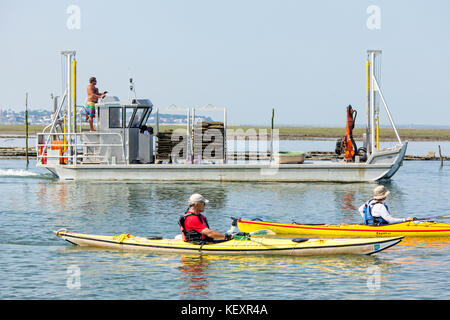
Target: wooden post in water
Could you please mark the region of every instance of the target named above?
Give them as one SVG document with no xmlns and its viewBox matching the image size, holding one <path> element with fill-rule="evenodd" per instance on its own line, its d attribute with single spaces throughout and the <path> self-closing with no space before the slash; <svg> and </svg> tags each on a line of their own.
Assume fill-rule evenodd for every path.
<svg viewBox="0 0 450 320">
<path fill-rule="evenodd" d="M 273 161 L 274 157 L 273 159 L 273 138 L 274 122 L 274 109 L 272 109 L 271 127 L 271 139 L 270 156 L 270 161 Z"/>
<path fill-rule="evenodd" d="M 443 157 L 441 151 L 441 147 L 442 146 L 438 145 L 439 150 L 440 162 L 442 168 L 443 166 Z"/>
<path fill-rule="evenodd" d="M 26 155 L 26 168 L 28 169 L 29 164 L 28 149 L 28 113 L 27 109 L 28 103 L 28 93 L 26 93 L 25 110 L 25 122 L 26 140 L 26 151 L 25 149 Z"/>
</svg>

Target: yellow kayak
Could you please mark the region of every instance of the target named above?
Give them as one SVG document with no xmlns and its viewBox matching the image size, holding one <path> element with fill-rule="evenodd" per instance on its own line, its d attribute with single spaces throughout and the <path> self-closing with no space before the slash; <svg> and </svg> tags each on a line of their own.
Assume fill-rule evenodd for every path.
<svg viewBox="0 0 450 320">
<path fill-rule="evenodd" d="M 243 232 L 253 232 L 257 230 L 266 229 L 270 230 L 278 234 L 289 234 L 308 235 L 338 237 L 342 236 L 365 237 L 391 237 L 396 236 L 419 237 L 435 237 L 450 236 L 450 224 L 425 221 L 413 221 L 380 226 L 371 226 L 360 224 L 341 224 L 337 225 L 317 224 L 291 224 L 250 220 L 237 220 L 239 230 Z"/>
<path fill-rule="evenodd" d="M 159 252 L 164 252 L 214 254 L 219 254 L 232 255 L 236 254 L 253 255 L 294 255 L 298 256 L 317 255 L 356 254 L 370 255 L 384 250 L 400 242 L 404 237 L 399 237 L 380 239 L 286 239 L 260 238 L 244 238 L 240 240 L 236 239 L 209 244 L 199 245 L 189 243 L 176 239 L 169 239 L 138 237 L 126 234 L 115 236 L 92 235 L 68 232 L 64 229 L 58 231 L 54 231 L 55 235 L 73 244 L 81 246 L 98 247 L 109 249 L 150 251 Z"/>
</svg>

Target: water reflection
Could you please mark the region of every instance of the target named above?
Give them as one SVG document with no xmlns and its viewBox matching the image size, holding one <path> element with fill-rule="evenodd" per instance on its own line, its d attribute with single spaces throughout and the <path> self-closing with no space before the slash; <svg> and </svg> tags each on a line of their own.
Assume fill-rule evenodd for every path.
<svg viewBox="0 0 450 320">
<path fill-rule="evenodd" d="M 399 244 L 374 256 L 271 257 L 193 255 L 187 259 L 177 254 L 129 253 L 85 249 L 73 246 L 54 236 L 51 231 L 65 226 L 71 231 L 110 235 L 129 233 L 137 236 L 158 235 L 169 237 L 180 231 L 176 221 L 186 208 L 186 200 L 192 192 L 200 192 L 210 199 L 206 214 L 213 229 L 226 231 L 230 225 L 229 216 L 256 217 L 289 223 L 293 220 L 308 223 L 339 223 L 352 219 L 352 210 L 370 198 L 377 183 L 345 184 L 327 183 L 146 183 L 60 183 L 42 174 L 38 177 L 2 177 L 1 182 L 4 203 L 1 223 L 6 231 L 1 237 L 4 261 L 2 268 L 8 295 L 20 299 L 40 299 L 44 291 L 47 297 L 58 299 L 175 299 L 183 298 L 236 299 L 448 299 L 448 258 L 450 250 L 450 238 L 406 238 Z M 388 205 L 394 217 L 405 217 L 411 215 L 422 217 L 442 215 L 450 206 L 448 194 L 450 170 L 439 169 L 439 162 L 422 162 L 408 161 L 391 182 L 382 182 L 391 192 Z M 72 265 L 80 266 L 82 290 L 70 290 L 66 288 L 67 268 Z M 381 275 L 381 288 L 373 294 L 367 286 L 370 267 L 378 267 Z M 24 161 L 3 160 L 2 169 L 25 168 Z M 353 214 L 356 223 L 362 221 L 356 209 Z M 46 173 L 41 167 L 32 171 Z"/>
<path fill-rule="evenodd" d="M 284 222 L 341 224 L 339 223 L 361 223 L 361 217 L 357 208 L 371 197 L 375 183 L 360 184 L 298 183 L 281 184 L 277 183 L 153 183 L 81 183 L 39 182 L 35 192 L 38 205 L 42 211 L 57 212 L 60 218 L 70 215 L 81 218 L 91 219 L 93 224 L 102 225 L 102 229 L 108 229 L 108 225 L 120 225 L 126 233 L 139 233 L 148 232 L 161 235 L 168 231 L 170 235 L 178 232 L 177 219 L 187 208 L 187 199 L 192 192 L 200 192 L 210 199 L 206 212 L 212 228 L 224 232 L 229 229 L 231 221 L 230 217 L 239 217 L 250 219 L 258 217 L 268 221 Z M 404 217 L 409 205 L 404 200 L 408 195 L 396 182 L 383 182 L 391 192 L 388 204 L 394 217 Z M 114 232 L 120 231 L 115 227 Z"/>
<path fill-rule="evenodd" d="M 101 182 L 94 183 L 90 182 L 71 183 L 49 182 L 51 183 L 40 182 L 36 191 L 36 196 L 41 209 L 47 211 L 83 214 L 94 217 L 119 215 L 124 218 L 136 219 L 146 217 L 153 219 L 152 224 L 158 224 L 158 220 L 167 222 L 171 221 L 175 227 L 178 216 L 184 213 L 187 207 L 187 200 L 190 194 L 198 192 L 210 200 L 205 213 L 216 228 L 227 229 L 230 224 L 229 217 L 240 217 L 248 219 L 259 218 L 269 221 L 308 223 L 361 223 L 361 218 L 357 208 L 369 199 L 372 194 L 375 183 L 360 184 L 298 183 L 228 183 L 210 182 L 195 183 L 153 182 L 149 183 Z M 388 187 L 391 191 L 389 202 L 392 212 L 402 212 L 404 194 L 397 184 L 391 182 Z"/>
<path fill-rule="evenodd" d="M 209 293 L 208 288 L 209 284 L 208 277 L 208 270 L 210 266 L 210 261 L 202 255 L 192 255 L 188 256 L 182 256 L 180 260 L 180 264 L 178 268 L 182 275 L 181 274 L 182 287 L 180 292 L 181 296 L 187 298 L 207 296 Z"/>
<path fill-rule="evenodd" d="M 68 195 L 68 185 L 64 183 L 58 182 L 53 184 L 47 183 L 39 183 L 35 193 L 37 201 L 41 209 L 47 211 L 51 208 L 51 211 L 64 211 L 67 209 Z"/>
<path fill-rule="evenodd" d="M 376 267 L 379 272 L 388 275 L 395 270 L 395 265 L 388 260 L 372 256 L 358 256 L 354 255 L 298 257 L 286 256 L 242 256 L 222 255 L 218 256 L 212 255 L 189 255 L 181 257 L 178 269 L 181 273 L 180 278 L 182 282 L 181 296 L 186 299 L 200 298 L 216 298 L 217 290 L 222 290 L 237 299 L 245 298 L 246 292 L 271 289 L 267 294 L 276 295 L 278 291 L 289 290 L 292 286 L 292 295 L 299 297 L 301 287 L 313 280 L 324 281 L 323 275 L 329 278 L 345 278 L 365 284 L 369 276 L 368 272 L 369 268 Z M 362 292 L 370 289 L 362 287 Z"/>
<path fill-rule="evenodd" d="M 421 238 L 408 238 L 389 252 L 372 256 L 354 255 L 318 256 L 303 257 L 283 256 L 246 256 L 194 254 L 183 255 L 167 253 L 152 253 L 124 252 L 109 250 L 73 248 L 62 252 L 73 263 L 79 264 L 84 269 L 93 269 L 97 264 L 101 269 L 106 269 L 118 279 L 132 279 L 138 275 L 142 282 L 137 288 L 145 287 L 149 296 L 154 289 L 163 290 L 170 283 L 178 288 L 175 292 L 173 287 L 169 290 L 172 298 L 191 299 L 247 299 L 249 294 L 256 294 L 260 298 L 275 298 L 281 295 L 288 299 L 317 298 L 330 297 L 335 294 L 342 295 L 341 289 L 353 295 L 359 293 L 361 298 L 370 298 L 374 292 L 370 285 L 373 275 L 380 274 L 380 286 L 376 292 L 383 294 L 383 290 L 389 290 L 400 285 L 396 276 L 400 271 L 404 273 L 418 268 L 424 272 L 428 269 L 445 272 L 446 266 L 429 258 L 430 254 L 438 257 L 437 261 L 442 261 L 442 257 L 449 251 L 450 238 L 435 238 L 425 241 Z M 96 252 L 96 262 L 79 252 Z M 402 290 L 409 290 L 419 284 L 405 282 Z M 146 270 L 160 270 L 157 278 Z M 92 275 L 85 271 L 82 276 L 88 278 Z M 329 287 L 330 293 L 324 294 L 324 287 Z M 308 296 L 304 296 L 302 292 L 308 292 Z M 348 287 L 348 283 L 353 283 L 352 287 Z M 71 252 L 79 253 L 71 256 Z M 146 281 L 146 275 L 151 277 Z"/>
<path fill-rule="evenodd" d="M 117 290 L 110 289 L 119 286 L 140 294 L 138 299 L 281 299 L 309 299 L 338 296 L 345 292 L 366 295 L 372 291 L 368 285 L 372 273 L 368 272 L 374 268 L 381 274 L 382 287 L 389 284 L 393 277 L 403 265 L 403 261 L 379 256 L 342 255 L 332 256 L 315 256 L 305 257 L 279 256 L 213 255 L 162 253 L 128 252 L 68 246 L 59 251 L 59 257 L 52 260 L 52 266 L 60 273 L 66 270 L 68 265 L 76 265 L 80 267 L 84 295 L 96 292 L 101 288 L 102 299 L 117 298 Z"/>
<path fill-rule="evenodd" d="M 406 250 L 417 250 L 430 251 L 442 249 L 446 249 L 450 248 L 450 237 L 405 237 L 401 243 L 402 247 Z"/>
<path fill-rule="evenodd" d="M 335 223 L 343 223 L 347 224 L 358 223 L 362 223 L 362 219 L 358 209 L 361 205 L 373 197 L 373 189 L 380 184 L 384 184 L 391 192 L 391 193 L 388 199 L 388 204 L 392 211 L 390 212 L 402 211 L 402 199 L 406 196 L 402 190 L 396 183 L 390 181 L 388 182 L 356 184 L 348 184 L 333 188 L 334 192 L 337 211 L 336 212 L 338 215 Z"/>
<path fill-rule="evenodd" d="M 212 199 L 210 208 L 222 208 L 226 206 L 226 189 L 220 185 L 198 185 L 187 183 L 133 183 L 117 182 L 113 183 L 107 182 L 87 182 L 67 183 L 55 182 L 53 183 L 40 183 L 36 194 L 42 205 L 47 204 L 66 204 L 71 203 L 75 205 L 91 205 L 99 202 L 105 209 L 105 212 L 118 205 L 131 209 L 144 212 L 153 205 L 169 204 L 173 203 L 182 204 L 180 207 L 184 208 L 190 195 L 195 192 L 203 193 L 208 198 Z"/>
</svg>

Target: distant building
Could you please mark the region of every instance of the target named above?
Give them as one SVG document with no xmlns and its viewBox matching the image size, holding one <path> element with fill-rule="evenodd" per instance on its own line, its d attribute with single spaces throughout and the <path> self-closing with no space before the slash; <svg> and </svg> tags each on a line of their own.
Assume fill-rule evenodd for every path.
<svg viewBox="0 0 450 320">
<path fill-rule="evenodd" d="M 9 109 L 7 110 L 0 108 L 0 125 L 20 125 L 25 123 L 25 111 L 17 112 Z M 49 124 L 51 121 L 52 112 L 48 110 L 41 109 L 39 110 L 28 110 L 28 123 L 31 125 L 40 125 Z M 159 118 L 160 124 L 179 124 L 177 125 L 187 124 L 187 119 L 185 115 L 159 114 Z M 209 117 L 201 116 L 197 116 L 198 119 L 202 119 L 202 121 L 214 121 Z M 149 122 L 154 123 L 155 121 L 155 116 L 153 115 L 149 118 Z"/>
</svg>

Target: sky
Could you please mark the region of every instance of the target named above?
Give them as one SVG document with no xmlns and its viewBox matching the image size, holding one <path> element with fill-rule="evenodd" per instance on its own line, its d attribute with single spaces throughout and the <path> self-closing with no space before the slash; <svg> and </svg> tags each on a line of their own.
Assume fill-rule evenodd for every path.
<svg viewBox="0 0 450 320">
<path fill-rule="evenodd" d="M 382 49 L 381 87 L 395 122 L 400 125 L 405 124 L 444 126 L 450 125 L 450 103 L 448 97 L 450 85 L 450 18 L 450 0 L 341 0 L 318 0 L 314 1 L 286 0 L 134 0 L 123 1 L 77 0 L 40 1 L 0 0 L 0 108 L 24 111 L 25 95 L 28 91 L 30 109 L 52 109 L 50 94 L 62 95 L 61 50 L 75 50 L 77 62 L 77 103 L 85 102 L 89 76 L 97 76 L 99 89 L 124 99 L 128 97 L 130 75 L 134 80 L 137 97 L 150 99 L 155 107 L 175 106 L 185 108 L 197 108 L 209 105 L 227 108 L 227 123 L 232 124 L 269 125 L 273 107 L 276 125 L 346 126 L 346 108 L 350 103 L 358 112 L 357 125 L 365 125 L 366 83 L 365 63 L 368 49 Z M 389 124 L 382 110 L 381 124 Z M 221 113 L 206 114 L 221 120 Z"/>
</svg>

